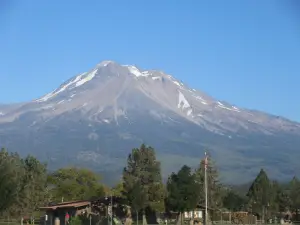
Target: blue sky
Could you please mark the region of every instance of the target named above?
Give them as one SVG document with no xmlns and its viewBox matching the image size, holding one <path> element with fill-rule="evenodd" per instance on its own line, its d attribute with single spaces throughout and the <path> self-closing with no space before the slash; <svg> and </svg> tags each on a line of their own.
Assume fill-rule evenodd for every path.
<svg viewBox="0 0 300 225">
<path fill-rule="evenodd" d="M 62 0 L 41 1 L 37 0 L 27 1 L 1 0 L 0 8 L 0 103 L 27 101 L 38 97 L 54 89 L 63 81 L 79 73 L 90 69 L 102 60 L 113 60 L 123 64 L 135 64 L 144 69 L 161 69 L 193 87 L 201 90 L 219 99 L 224 100 L 242 107 L 261 110 L 300 121 L 299 87 L 300 81 L 300 4 L 295 0 L 246 0 L 210 1 L 192 0 L 188 1 L 160 0 L 131 0 L 91 1 Z"/>
</svg>

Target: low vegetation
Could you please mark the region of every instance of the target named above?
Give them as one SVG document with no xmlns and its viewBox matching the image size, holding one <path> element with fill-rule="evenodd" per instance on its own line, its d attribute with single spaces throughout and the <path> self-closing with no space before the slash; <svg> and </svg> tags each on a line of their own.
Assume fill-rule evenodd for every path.
<svg viewBox="0 0 300 225">
<path fill-rule="evenodd" d="M 77 200 L 83 200 L 110 195 L 120 196 L 126 199 L 133 211 L 140 213 L 145 221 L 145 212 L 149 211 L 167 212 L 171 211 L 182 212 L 189 210 L 193 210 L 196 206 L 205 204 L 204 185 L 204 161 L 200 162 L 198 168 L 193 169 L 186 165 L 170 175 L 166 185 L 162 181 L 160 163 L 156 158 L 155 151 L 152 147 L 143 145 L 138 148 L 132 150 L 128 157 L 126 167 L 124 168 L 122 181 L 112 188 L 108 188 L 105 184 L 101 183 L 101 176 L 85 168 L 62 168 L 52 173 L 47 173 L 47 165 L 41 162 L 31 155 L 23 158 L 16 153 L 9 153 L 3 148 L 0 152 L 0 214 L 18 217 L 22 215 L 31 215 L 41 206 L 54 202 Z M 222 184 L 219 180 L 218 173 L 213 161 L 209 157 L 207 174 L 208 178 L 208 204 L 210 208 L 217 208 L 222 210 L 239 211 L 247 211 L 269 219 L 278 212 L 290 211 L 295 212 L 300 208 L 300 181 L 295 176 L 289 183 L 283 184 L 269 179 L 265 171 L 261 170 L 244 195 L 234 189 Z"/>
</svg>

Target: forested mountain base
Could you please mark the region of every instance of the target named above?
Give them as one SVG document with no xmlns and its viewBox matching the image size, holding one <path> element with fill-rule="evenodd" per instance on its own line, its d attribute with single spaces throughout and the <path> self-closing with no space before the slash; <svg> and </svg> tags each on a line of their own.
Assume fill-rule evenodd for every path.
<svg viewBox="0 0 300 225">
<path fill-rule="evenodd" d="M 112 189 L 101 183 L 101 176 L 87 169 L 81 168 L 63 168 L 48 174 L 46 165 L 30 155 L 22 159 L 17 153 L 8 153 L 4 148 L 0 152 L 0 212 L 3 217 L 16 218 L 33 215 L 42 206 L 55 202 L 78 200 L 86 200 L 111 195 L 123 197 L 134 212 L 141 214 L 145 221 L 145 212 L 176 212 L 181 213 L 195 209 L 197 205 L 205 205 L 204 184 L 204 161 L 200 160 L 199 167 L 195 170 L 186 165 L 170 175 L 166 184 L 162 182 L 160 162 L 156 159 L 155 150 L 149 146 L 142 145 L 138 148 L 133 149 L 127 160 L 127 165 L 124 169 L 122 180 Z M 271 219 L 280 212 L 297 212 L 300 207 L 300 181 L 295 177 L 288 183 L 283 185 L 276 181 L 269 179 L 265 171 L 261 169 L 245 196 L 229 187 L 224 185 L 219 181 L 218 172 L 212 160 L 209 156 L 207 169 L 208 183 L 208 207 L 224 211 L 245 211 L 264 219 Z"/>
</svg>

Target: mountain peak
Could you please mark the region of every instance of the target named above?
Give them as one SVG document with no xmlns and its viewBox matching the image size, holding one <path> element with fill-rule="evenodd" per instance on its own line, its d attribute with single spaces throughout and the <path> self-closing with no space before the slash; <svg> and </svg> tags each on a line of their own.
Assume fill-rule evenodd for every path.
<svg viewBox="0 0 300 225">
<path fill-rule="evenodd" d="M 145 71 L 138 67 L 139 66 L 133 65 L 121 65 L 114 61 L 110 60 L 105 60 L 97 64 L 95 68 L 106 67 L 109 65 L 116 65 L 121 67 L 126 68 L 129 70 L 129 73 L 137 77 L 144 76 L 148 76 L 150 75 L 149 71 Z"/>
<path fill-rule="evenodd" d="M 236 161 L 240 165 L 245 165 L 240 173 L 249 175 L 249 168 L 260 167 L 266 162 L 279 176 L 287 173 L 290 163 L 286 164 L 281 159 L 289 157 L 293 165 L 292 170 L 300 170 L 296 159 L 300 154 L 296 147 L 300 145 L 300 124 L 256 111 L 239 108 L 231 104 L 211 97 L 202 92 L 189 87 L 170 75 L 159 70 L 145 70 L 133 65 L 124 65 L 108 60 L 101 62 L 86 72 L 74 76 L 62 84 L 58 88 L 35 101 L 14 105 L 0 105 L 0 143 L 11 149 L 20 149 L 38 154 L 43 158 L 51 156 L 51 164 L 65 163 L 75 159 L 74 163 L 94 163 L 97 168 L 101 165 L 106 168 L 112 168 L 122 165 L 123 161 L 118 161 L 121 157 L 126 158 L 127 151 L 144 141 L 164 151 L 159 152 L 162 157 L 162 161 L 166 160 L 172 170 L 178 168 L 179 163 L 199 162 L 197 158 L 202 157 L 201 149 L 209 148 L 221 163 L 221 168 L 232 172 L 236 171 Z M 279 167 L 275 162 L 281 162 Z M 188 158 L 188 162 L 183 161 Z"/>
<path fill-rule="evenodd" d="M 110 64 L 117 64 L 117 63 L 111 60 L 105 60 L 101 62 L 96 65 L 96 67 L 104 67 Z"/>
</svg>

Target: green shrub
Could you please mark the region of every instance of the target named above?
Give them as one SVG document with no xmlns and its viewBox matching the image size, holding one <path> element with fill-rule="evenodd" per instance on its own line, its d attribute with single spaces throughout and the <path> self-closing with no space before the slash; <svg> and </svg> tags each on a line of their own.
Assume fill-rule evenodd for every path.
<svg viewBox="0 0 300 225">
<path fill-rule="evenodd" d="M 68 224 L 73 225 L 82 225 L 82 220 L 77 216 L 73 217 L 70 218 L 70 223 Z"/>
</svg>

